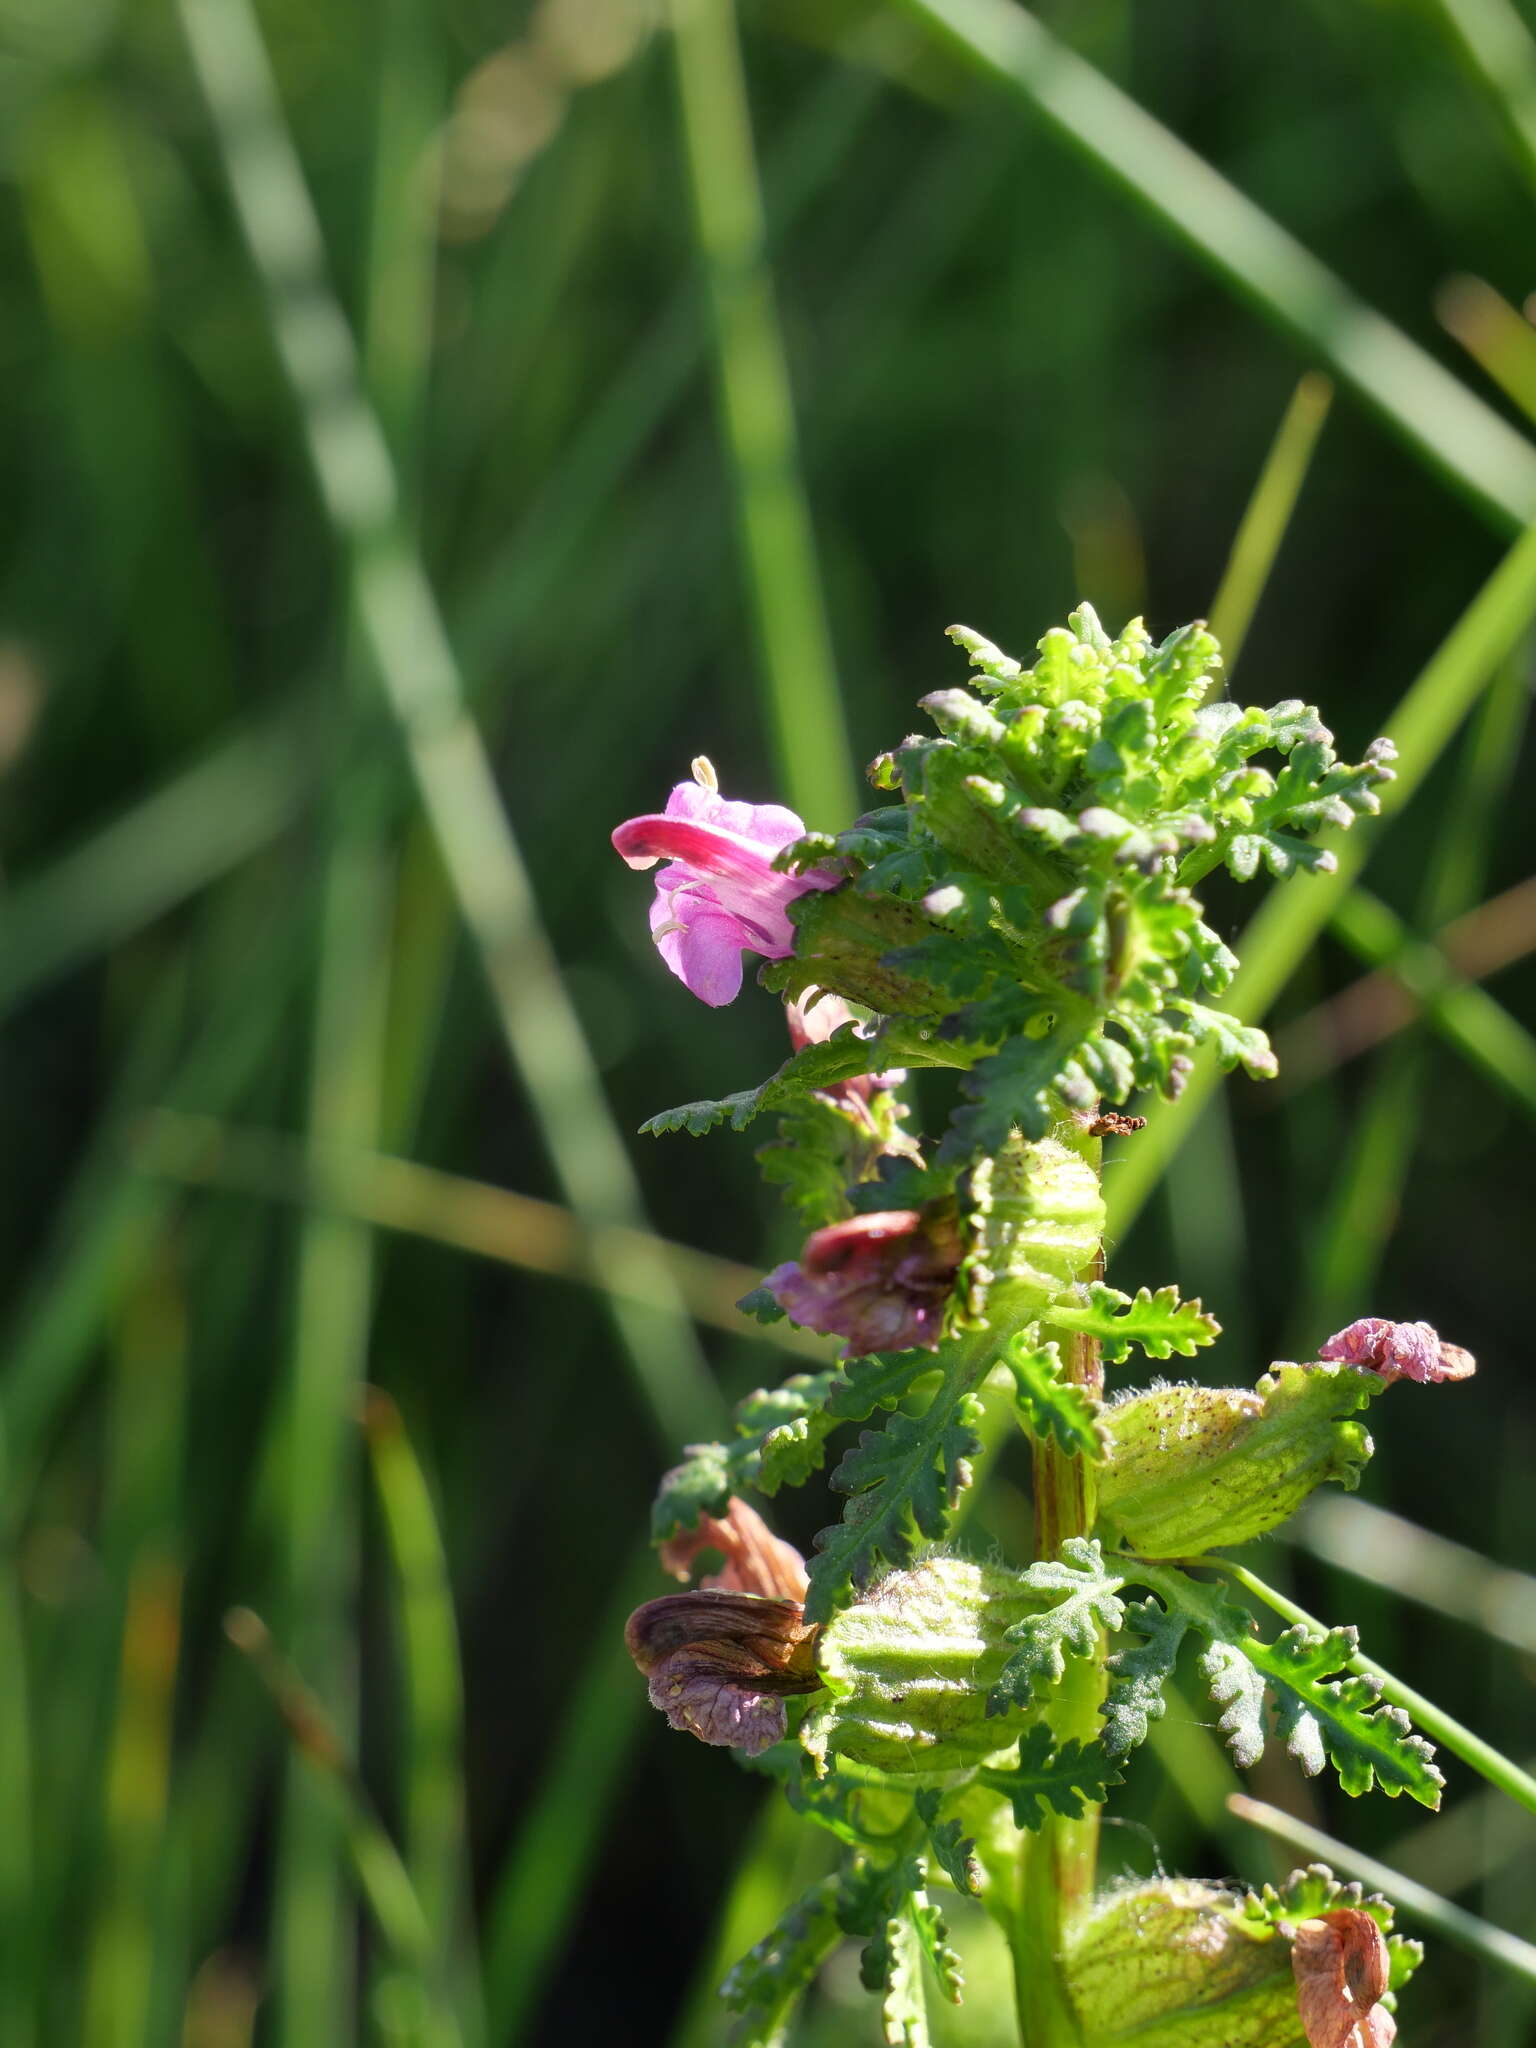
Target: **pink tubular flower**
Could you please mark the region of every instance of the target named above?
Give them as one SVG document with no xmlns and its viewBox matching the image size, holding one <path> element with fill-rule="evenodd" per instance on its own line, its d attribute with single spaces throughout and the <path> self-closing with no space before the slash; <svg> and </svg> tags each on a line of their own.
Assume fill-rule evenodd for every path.
<svg viewBox="0 0 1536 2048">
<path fill-rule="evenodd" d="M 763 1284 L 795 1324 L 847 1338 L 846 1356 L 938 1346 L 944 1312 L 963 1252 L 958 1233 L 949 1219 L 929 1219 L 915 1209 L 857 1216 L 816 1231 L 806 1241 L 799 1260 L 783 1264 L 767 1275 Z"/>
<path fill-rule="evenodd" d="M 1374 1918 L 1361 1909 L 1337 1909 L 1299 1923 L 1293 1940 L 1292 1961 L 1297 1988 L 1299 2013 L 1310 2048 L 1390 2048 L 1397 2033 L 1395 2021 L 1379 2002 L 1388 1987 L 1390 1972 L 1387 1944 Z"/>
<path fill-rule="evenodd" d="M 789 875 L 773 869 L 772 857 L 805 833 L 803 822 L 786 807 L 729 802 L 720 797 L 712 765 L 702 757 L 693 764 L 694 780 L 674 786 L 663 813 L 631 818 L 612 833 L 614 847 L 632 868 L 646 869 L 663 859 L 650 919 L 653 937 L 668 968 L 711 1007 L 729 1003 L 741 989 L 743 952 L 751 951 L 781 960 L 793 952 L 794 929 L 787 914 L 789 904 L 808 890 L 832 888 L 840 878 L 824 870 Z"/>
<path fill-rule="evenodd" d="M 1375 1371 L 1386 1383 L 1401 1377 L 1428 1384 L 1471 1377 L 1476 1368 L 1472 1355 L 1460 1347 L 1443 1342 L 1433 1327 L 1424 1322 L 1398 1323 L 1382 1318 L 1360 1318 L 1322 1344 L 1317 1355 L 1321 1360 L 1345 1362 Z"/>
</svg>

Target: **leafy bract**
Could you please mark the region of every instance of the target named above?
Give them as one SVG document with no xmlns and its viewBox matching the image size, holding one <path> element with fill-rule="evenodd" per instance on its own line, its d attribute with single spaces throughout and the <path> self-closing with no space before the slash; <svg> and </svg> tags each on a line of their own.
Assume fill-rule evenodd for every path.
<svg viewBox="0 0 1536 2048">
<path fill-rule="evenodd" d="M 980 1448 L 978 1388 L 995 1358 L 995 1340 L 984 1329 L 955 1340 L 942 1355 L 942 1377 L 925 1412 L 919 1418 L 898 1411 L 884 1431 L 864 1431 L 832 1475 L 832 1487 L 850 1497 L 841 1522 L 818 1533 L 806 1606 L 807 1620 L 821 1623 L 882 1565 L 900 1566 L 912 1559 L 919 1541 L 942 1537 L 959 1496 L 971 1480 L 971 1459 Z M 847 1400 L 866 1400 L 869 1383 L 884 1386 L 880 1366 L 867 1375 L 857 1371 L 866 1361 L 850 1361 Z M 912 1377 L 941 1363 L 929 1353 L 898 1354 L 888 1368 L 904 1369 L 897 1360 L 911 1360 Z"/>
<path fill-rule="evenodd" d="M 1220 1327 L 1197 1300 L 1184 1302 L 1173 1285 L 1153 1292 L 1142 1286 L 1133 1298 L 1101 1282 L 1091 1282 L 1079 1301 L 1052 1303 L 1051 1324 L 1096 1338 L 1107 1363 L 1122 1363 L 1135 1343 L 1151 1358 L 1164 1360 L 1174 1353 L 1189 1357 L 1219 1334 Z"/>
<path fill-rule="evenodd" d="M 983 1782 L 1009 1798 L 1017 1827 L 1033 1831 L 1042 1827 L 1047 1805 L 1065 1818 L 1081 1818 L 1086 1804 L 1102 1804 L 1110 1789 L 1122 1779 L 1102 1746 L 1070 1740 L 1057 1745 L 1045 1724 L 1035 1724 L 1020 1741 L 1017 1763 L 1005 1769 L 985 1768 L 980 1775 Z"/>
<path fill-rule="evenodd" d="M 720 1990 L 725 2003 L 741 2017 L 733 2034 L 738 2048 L 782 2048 L 796 2008 L 826 1958 L 837 1945 L 843 1933 L 837 1913 L 839 1879 L 833 1875 L 810 1887 L 754 1948 L 731 1969 Z"/>
<path fill-rule="evenodd" d="M 1443 1782 L 1430 1745 L 1413 1731 L 1406 1712 L 1382 1702 L 1379 1681 L 1349 1668 L 1356 1655 L 1356 1631 L 1340 1627 L 1318 1634 L 1296 1625 L 1269 1644 L 1253 1634 L 1247 1612 L 1222 1598 L 1218 1590 L 1170 1567 L 1137 1566 L 1135 1571 L 1171 1612 L 1182 1612 L 1211 1645 L 1200 1662 L 1214 1696 L 1226 1709 L 1220 1724 L 1240 1765 L 1255 1763 L 1264 1748 L 1263 1696 L 1266 1686 L 1274 1699 L 1277 1725 L 1288 1749 L 1309 1776 L 1331 1763 L 1345 1793 L 1356 1797 L 1377 1785 L 1391 1797 L 1403 1792 L 1427 1807 L 1438 1808 Z"/>
<path fill-rule="evenodd" d="M 1105 1456 L 1106 1432 L 1099 1415 L 1099 1404 L 1084 1390 L 1065 1379 L 1058 1345 L 1052 1342 L 1032 1347 L 1022 1335 L 1010 1341 L 1003 1357 L 1015 1381 L 1015 1407 L 1026 1433 L 1040 1442 L 1050 1438 L 1069 1453 L 1097 1463 Z"/>
<path fill-rule="evenodd" d="M 757 1390 L 738 1405 L 734 1418 L 738 1434 L 732 1442 L 688 1446 L 685 1461 L 664 1476 L 652 1513 L 652 1540 L 665 1541 L 676 1529 L 695 1526 L 700 1513 L 722 1513 L 730 1495 L 747 1487 L 772 1496 L 781 1486 L 801 1484 L 823 1461 L 827 1437 L 840 1422 L 866 1419 L 877 1407 L 891 1407 L 936 1367 L 933 1355 L 922 1350 L 895 1354 L 873 1354 L 846 1362 L 844 1368 L 793 1376 L 776 1389 Z"/>
<path fill-rule="evenodd" d="M 1001 1714 L 1026 1704 L 1062 1682 L 1067 1656 L 1087 1657 L 1096 1649 L 1099 1631 L 1119 1628 L 1125 1608 L 1117 1595 L 1125 1580 L 1107 1573 L 1098 1541 L 1070 1537 L 1062 1546 L 1062 1558 L 1037 1562 L 1022 1575 L 1024 1584 L 1036 1593 L 1056 1595 L 1055 1603 L 1041 1613 L 1029 1615 L 1008 1630 L 1008 1639 L 1019 1644 L 989 1695 L 988 1714 Z"/>
<path fill-rule="evenodd" d="M 1116 1651 L 1106 1660 L 1111 1682 L 1101 1710 L 1104 1718 L 1103 1746 L 1109 1757 L 1123 1757 L 1145 1740 L 1152 1720 L 1161 1719 L 1166 1709 L 1162 1690 L 1174 1671 L 1178 1652 L 1190 1624 L 1187 1616 L 1176 1609 L 1167 1610 L 1150 1600 L 1126 1605 L 1122 1626 L 1142 1639 L 1136 1645 Z"/>
</svg>

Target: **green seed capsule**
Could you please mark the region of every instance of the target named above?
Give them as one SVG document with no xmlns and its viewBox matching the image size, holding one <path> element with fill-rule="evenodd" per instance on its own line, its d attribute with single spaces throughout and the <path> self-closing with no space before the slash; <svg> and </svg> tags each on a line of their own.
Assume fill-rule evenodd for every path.
<svg viewBox="0 0 1536 2048">
<path fill-rule="evenodd" d="M 834 1616 L 820 1635 L 815 1662 L 830 1694 L 802 1726 L 801 1742 L 820 1766 L 831 1753 L 895 1774 L 937 1773 L 970 1768 L 1011 1748 L 1019 1730 L 986 1714 L 987 1697 L 1013 1647 L 1005 1641 L 1006 1631 L 1043 1604 L 1013 1570 L 937 1555 L 882 1580 L 865 1598 Z"/>
<path fill-rule="evenodd" d="M 1114 1448 L 1097 1475 L 1100 1525 L 1109 1537 L 1148 1557 L 1183 1557 L 1248 1541 L 1283 1523 L 1319 1484 L 1332 1480 L 1353 1491 L 1373 1445 L 1363 1424 L 1347 1419 L 1367 1403 L 1378 1384 L 1371 1375 L 1346 1365 L 1284 1363 L 1260 1380 L 1255 1390 L 1163 1385 L 1113 1404 L 1104 1412 Z"/>
<path fill-rule="evenodd" d="M 1029 1295 L 1037 1296 L 1039 1313 L 1075 1282 L 1094 1257 L 1105 1226 L 1105 1211 L 1098 1177 L 1082 1157 L 1054 1138 L 1028 1143 L 1014 1136 L 998 1156 L 979 1161 L 971 1175 L 971 1210 L 974 1241 L 961 1273 L 972 1312 L 979 1317 L 992 1290 L 1005 1286 L 1010 1290 L 1009 1319 L 1021 1320 Z"/>
<path fill-rule="evenodd" d="M 1063 1961 L 1085 2048 L 1135 2039 L 1138 2048 L 1268 2048 L 1301 2040 L 1288 1944 L 1242 1923 L 1234 1896 L 1203 1884 L 1165 1879 L 1113 1895 L 1077 1928 Z"/>
</svg>

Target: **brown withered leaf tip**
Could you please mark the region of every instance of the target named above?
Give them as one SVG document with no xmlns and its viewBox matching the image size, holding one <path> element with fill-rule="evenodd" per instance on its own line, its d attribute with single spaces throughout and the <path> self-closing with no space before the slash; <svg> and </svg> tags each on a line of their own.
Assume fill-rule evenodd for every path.
<svg viewBox="0 0 1536 2048">
<path fill-rule="evenodd" d="M 1385 1938 L 1369 1912 L 1343 1907 L 1298 1924 L 1293 1941 L 1292 1963 L 1297 1989 L 1299 2013 L 1310 2048 L 1387 2048 L 1396 2038 L 1396 2021 L 1379 2003 L 1389 1984 L 1390 1960 Z"/>
<path fill-rule="evenodd" d="M 775 1536 L 759 1514 L 739 1497 L 731 1496 L 723 1520 L 703 1513 L 694 1529 L 678 1531 L 659 1550 L 661 1566 L 673 1577 L 686 1582 L 697 1557 L 704 1551 L 717 1551 L 724 1561 L 722 1569 L 700 1578 L 700 1588 L 758 1594 L 772 1598 L 803 1602 L 808 1584 L 805 1562 L 793 1545 Z"/>
</svg>

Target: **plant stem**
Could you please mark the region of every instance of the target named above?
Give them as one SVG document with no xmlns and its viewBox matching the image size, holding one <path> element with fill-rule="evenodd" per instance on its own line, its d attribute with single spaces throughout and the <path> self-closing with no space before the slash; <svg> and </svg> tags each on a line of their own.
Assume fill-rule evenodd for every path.
<svg viewBox="0 0 1536 2048">
<path fill-rule="evenodd" d="M 1059 1962 L 1066 1932 L 1091 1899 L 1094 1890 L 1101 1808 L 1089 1805 L 1080 1819 L 1070 1820 L 1053 1812 L 1021 1845 L 1013 1941 L 1017 2016 L 1024 2048 L 1075 2048 L 1081 2035 Z M 1040 1559 L 1058 1556 L 1066 1538 L 1090 1534 L 1096 1515 L 1094 1471 L 1088 1462 L 1046 1438 L 1033 1447 L 1035 1554 Z M 1105 1685 L 1102 1643 L 1096 1656 L 1074 1661 L 1052 1703 L 1048 1721 L 1057 1740 L 1094 1741 L 1100 1730 L 1099 1708 Z M 1047 1331 L 1059 1344 L 1067 1379 L 1096 1397 L 1102 1393 L 1103 1373 L 1098 1341 L 1080 1333 Z M 1099 1173 L 1103 1146 L 1070 1121 L 1057 1131 Z M 1103 1278 L 1103 1247 L 1079 1276 L 1084 1282 Z"/>
</svg>

